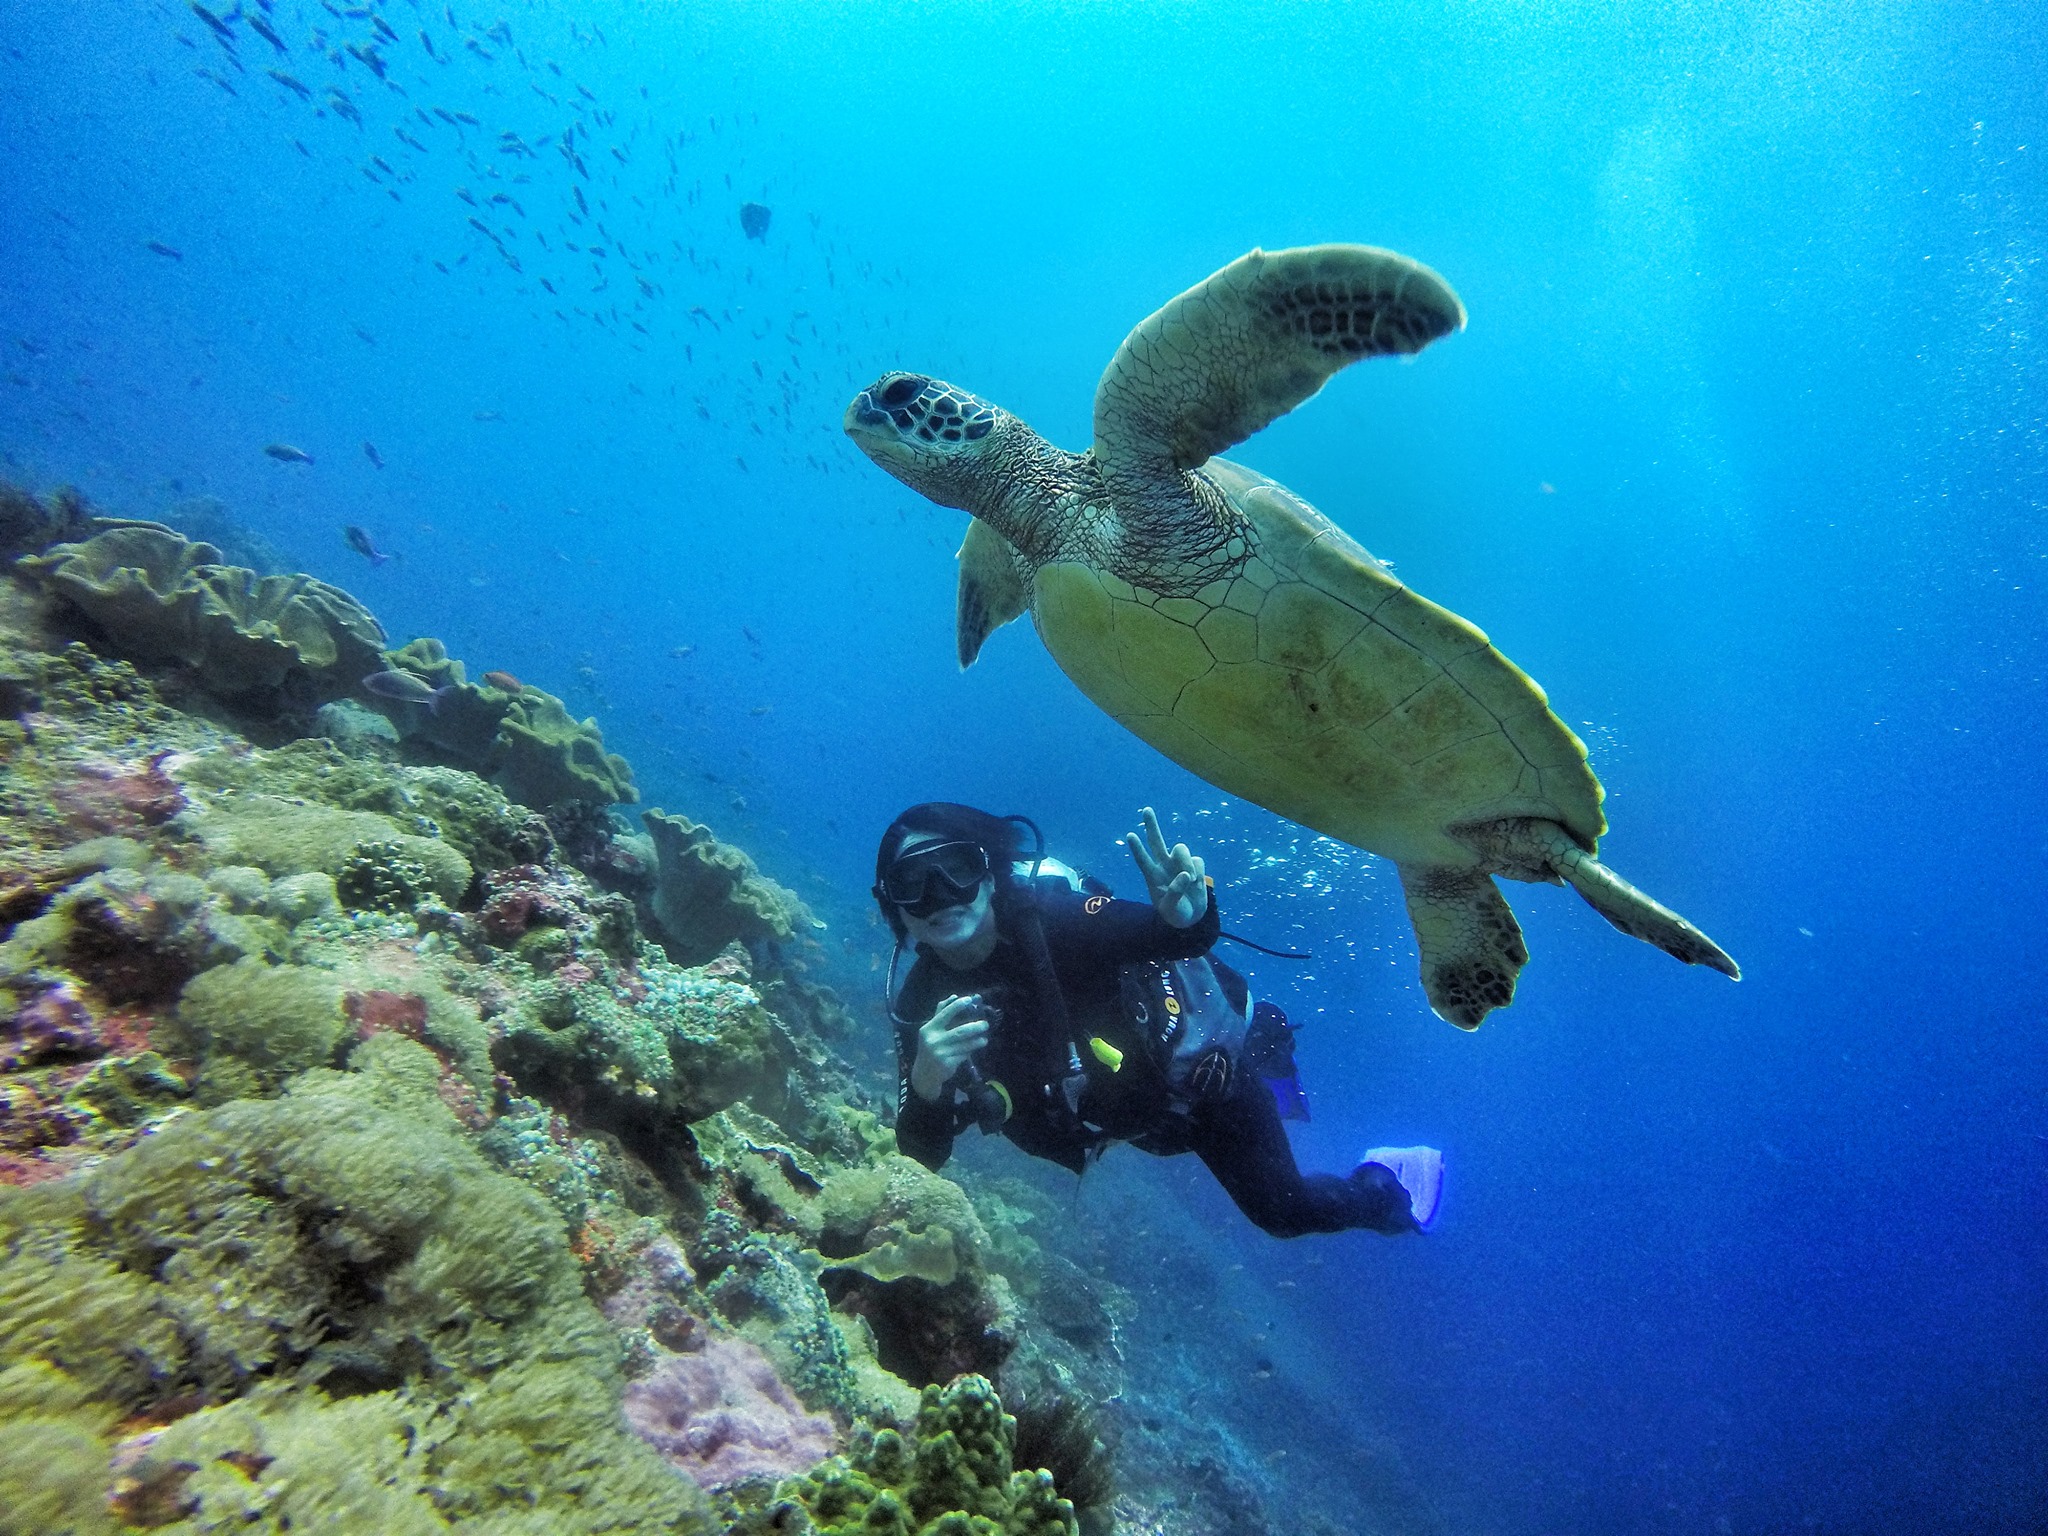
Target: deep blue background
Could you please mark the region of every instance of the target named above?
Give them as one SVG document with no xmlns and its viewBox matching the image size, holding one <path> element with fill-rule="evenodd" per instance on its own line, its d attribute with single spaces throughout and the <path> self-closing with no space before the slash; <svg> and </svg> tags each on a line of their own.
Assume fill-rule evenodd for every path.
<svg viewBox="0 0 2048 1536">
<path fill-rule="evenodd" d="M 635 761 L 647 799 L 707 818 L 824 911 L 838 980 L 862 988 L 883 945 L 861 904 L 875 832 L 903 802 L 942 796 L 1035 813 L 1067 857 L 1133 884 L 1110 840 L 1154 802 L 1212 859 L 1234 926 L 1317 954 L 1253 972 L 1300 1019 L 1317 1113 L 1303 1155 L 1340 1166 L 1371 1141 L 1433 1140 L 1452 1158 L 1445 1219 L 1428 1241 L 1260 1239 L 1194 1169 L 1115 1160 L 1098 1176 L 1180 1190 L 1230 1283 L 1263 1287 L 1281 1386 L 1383 1441 L 1443 1528 L 1464 1533 L 2048 1530 L 2048 1070 L 2042 1053 L 2047 431 L 2043 18 L 2036 6 L 631 5 L 383 6 L 392 87 L 311 45 L 371 39 L 368 20 L 276 0 L 285 59 L 238 23 L 235 61 L 183 4 L 12 0 L 0 17 L 0 443 L 15 479 L 78 483 L 110 509 L 145 516 L 203 492 L 387 620 L 563 693 Z M 1116 730 L 1016 628 L 964 676 L 951 663 L 951 554 L 963 529 L 855 456 L 836 426 L 850 391 L 897 364 L 950 377 L 1080 448 L 1096 376 L 1130 324 L 1243 249 L 1325 240 L 1390 244 L 1443 271 L 1470 306 L 1472 326 L 1409 365 L 1370 364 L 1237 453 L 1323 507 L 1421 591 L 1479 622 L 1587 740 L 1610 794 L 1609 862 L 1710 931 L 1746 968 L 1737 987 L 1621 938 L 1567 892 L 1512 887 L 1534 953 L 1515 1006 L 1465 1037 L 1426 1013 L 1392 871 L 1215 793 Z M 582 119 L 585 180 L 557 152 L 499 153 Z M 340 543 L 360 523 L 400 558 L 372 571 Z M 765 244 L 740 234 L 744 198 L 776 210 Z M 565 223 L 581 185 L 607 230 Z M 485 209 L 518 273 L 465 220 Z M 349 92 L 361 128 L 323 108 L 330 84 Z M 312 452 L 312 467 L 265 458 L 274 440 Z"/>
</svg>

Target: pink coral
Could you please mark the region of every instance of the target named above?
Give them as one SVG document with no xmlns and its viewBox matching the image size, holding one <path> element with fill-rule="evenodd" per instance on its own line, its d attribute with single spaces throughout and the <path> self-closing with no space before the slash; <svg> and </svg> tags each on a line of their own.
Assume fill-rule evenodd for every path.
<svg viewBox="0 0 2048 1536">
<path fill-rule="evenodd" d="M 803 1472 L 837 1449 L 832 1421 L 805 1411 L 758 1348 L 737 1338 L 706 1337 L 697 1351 L 681 1355 L 664 1351 L 654 1370 L 627 1387 L 624 1412 L 629 1426 L 681 1471 L 705 1488 L 725 1487 L 756 1477 L 780 1478 Z"/>
<path fill-rule="evenodd" d="M 535 865 L 523 865 L 487 874 L 483 880 L 486 896 L 479 920 L 490 943 L 511 944 L 535 927 L 573 927 L 580 915 L 572 891 L 559 872 Z"/>
<path fill-rule="evenodd" d="M 385 990 L 371 989 L 347 992 L 344 1005 L 347 1016 L 356 1023 L 359 1035 L 366 1039 L 372 1034 L 384 1031 L 396 1032 L 416 1041 L 424 1040 L 428 1016 L 427 1000 L 422 995 Z"/>
<path fill-rule="evenodd" d="M 76 779 L 56 785 L 51 798 L 73 828 L 88 834 L 129 833 L 160 825 L 186 806 L 180 787 L 163 772 L 163 763 L 174 754 L 162 750 L 140 763 L 112 762 L 80 763 Z"/>
</svg>

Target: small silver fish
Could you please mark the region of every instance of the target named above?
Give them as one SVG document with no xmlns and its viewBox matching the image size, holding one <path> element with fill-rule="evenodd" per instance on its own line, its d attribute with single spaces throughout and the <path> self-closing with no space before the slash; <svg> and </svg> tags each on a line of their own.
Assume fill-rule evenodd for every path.
<svg viewBox="0 0 2048 1536">
<path fill-rule="evenodd" d="M 415 674 L 400 670 L 388 670 L 365 676 L 361 681 L 364 690 L 379 697 L 401 702 L 426 706 L 431 710 L 438 709 L 442 701 L 457 690 L 453 683 L 438 689 Z"/>
<path fill-rule="evenodd" d="M 374 568 L 387 562 L 393 557 L 376 549 L 371 536 L 367 530 L 357 525 L 347 525 L 343 530 L 344 540 L 352 550 L 368 559 Z M 378 469 L 383 467 L 372 446 L 366 442 L 365 447 L 369 457 Z"/>
<path fill-rule="evenodd" d="M 265 454 L 283 463 L 300 463 L 310 465 L 315 462 L 313 456 L 303 450 L 292 445 L 281 443 L 271 443 L 262 450 Z"/>
</svg>

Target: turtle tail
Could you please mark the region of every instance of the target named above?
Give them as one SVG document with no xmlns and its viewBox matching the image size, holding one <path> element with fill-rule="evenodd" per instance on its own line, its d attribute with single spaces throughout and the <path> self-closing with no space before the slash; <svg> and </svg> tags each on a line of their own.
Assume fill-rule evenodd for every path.
<svg viewBox="0 0 2048 1536">
<path fill-rule="evenodd" d="M 1574 888 L 1607 921 L 1621 931 L 1646 942 L 1688 964 L 1702 964 L 1735 980 L 1742 976 L 1738 964 L 1697 927 L 1612 872 L 1593 855 L 1580 847 L 1555 822 L 1529 821 L 1515 829 L 1513 841 L 1534 840 L 1536 861 Z"/>
</svg>

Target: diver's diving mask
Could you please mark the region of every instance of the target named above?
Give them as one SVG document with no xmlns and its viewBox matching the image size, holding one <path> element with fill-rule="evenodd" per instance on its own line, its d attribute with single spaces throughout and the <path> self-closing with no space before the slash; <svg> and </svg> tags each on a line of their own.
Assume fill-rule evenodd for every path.
<svg viewBox="0 0 2048 1536">
<path fill-rule="evenodd" d="M 881 882 L 882 895 L 908 915 L 924 919 L 945 908 L 969 904 L 990 872 L 988 855 L 980 845 L 966 840 L 920 845 L 904 853 L 890 865 Z"/>
</svg>

